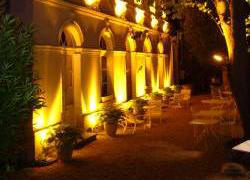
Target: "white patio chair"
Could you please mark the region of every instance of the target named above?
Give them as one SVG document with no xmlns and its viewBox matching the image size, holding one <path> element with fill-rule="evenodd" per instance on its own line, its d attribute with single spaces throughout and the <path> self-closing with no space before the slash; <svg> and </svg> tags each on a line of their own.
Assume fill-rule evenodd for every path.
<svg viewBox="0 0 250 180">
<path fill-rule="evenodd" d="M 157 118 L 159 118 L 160 123 L 162 123 L 162 101 L 160 100 L 152 100 L 149 102 L 149 106 L 146 106 L 145 109 L 146 109 L 145 118 L 146 118 L 150 119 L 148 120 L 151 121 L 152 117 Z"/>
<path fill-rule="evenodd" d="M 150 128 L 151 126 L 151 122 L 148 122 L 145 118 L 144 115 L 137 115 L 131 112 L 127 112 L 123 121 L 120 122 L 120 124 L 123 128 L 123 129 L 122 133 L 125 134 L 126 130 L 129 128 L 133 129 L 132 130 L 132 134 L 134 134 L 136 130 L 136 128 L 137 126 L 142 124 L 144 126 L 144 130 L 146 130 L 146 128 Z M 150 125 L 148 124 L 150 123 Z"/>
<path fill-rule="evenodd" d="M 181 104 L 182 100 L 182 97 L 183 95 L 179 93 L 175 93 L 173 97 L 172 96 L 169 103 L 169 107 L 172 108 L 179 109 L 177 108 L 182 108 Z"/>
</svg>

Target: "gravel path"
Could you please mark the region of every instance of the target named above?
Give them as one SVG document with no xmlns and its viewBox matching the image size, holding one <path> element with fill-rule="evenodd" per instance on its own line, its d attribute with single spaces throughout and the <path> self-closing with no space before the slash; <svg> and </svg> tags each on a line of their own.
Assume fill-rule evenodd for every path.
<svg viewBox="0 0 250 180">
<path fill-rule="evenodd" d="M 73 156 L 74 160 L 70 164 L 55 163 L 47 167 L 37 168 L 28 168 L 9 175 L 6 179 L 21 180 L 100 180 L 148 180 L 158 180 L 162 179 L 171 180 L 199 180 L 216 173 L 220 171 L 221 166 L 226 162 L 226 152 L 223 147 L 223 143 L 219 143 L 212 140 L 208 149 L 204 148 L 201 144 L 195 144 L 191 125 L 189 123 L 191 116 L 189 108 L 174 110 L 165 110 L 162 125 L 156 118 L 153 122 L 152 129 L 148 132 L 144 132 L 143 127 L 139 128 L 135 135 L 128 134 L 119 136 L 115 138 L 109 138 L 103 132 L 97 136 L 97 140 L 80 150 L 74 152 Z M 199 101 L 205 97 L 197 96 L 192 99 L 193 108 L 201 108 Z"/>
</svg>

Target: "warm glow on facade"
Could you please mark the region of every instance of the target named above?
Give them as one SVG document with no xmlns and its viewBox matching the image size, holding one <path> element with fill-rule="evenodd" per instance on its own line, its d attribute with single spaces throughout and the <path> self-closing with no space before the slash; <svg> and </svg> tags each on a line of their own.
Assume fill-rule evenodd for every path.
<svg viewBox="0 0 250 180">
<path fill-rule="evenodd" d="M 149 6 L 149 9 L 151 13 L 155 14 L 156 13 L 155 2 L 155 0 L 152 5 L 153 6 Z"/>
<path fill-rule="evenodd" d="M 140 5 L 142 4 L 142 0 L 134 0 L 134 3 Z"/>
<path fill-rule="evenodd" d="M 166 21 L 165 20 L 163 25 L 162 29 L 163 27 L 163 32 L 167 33 L 169 30 L 169 23 Z"/>
<path fill-rule="evenodd" d="M 127 8 L 126 6 L 127 4 L 128 3 L 121 0 L 116 0 L 115 13 L 118 17 L 125 17 L 125 15 Z"/>
<path fill-rule="evenodd" d="M 97 113 L 93 113 L 93 114 L 88 115 L 85 120 L 86 120 L 86 124 L 85 125 L 86 127 L 90 127 L 91 129 L 95 128 L 98 124 L 99 123 L 99 119 Z"/>
<path fill-rule="evenodd" d="M 125 56 L 126 58 L 126 53 L 119 51 L 114 51 L 114 56 L 118 58 L 114 59 L 114 94 L 116 99 L 116 103 L 120 104 L 121 103 L 126 101 L 127 100 L 126 87 L 126 61 Z"/>
<path fill-rule="evenodd" d="M 36 129 L 40 129 L 44 127 L 45 126 L 44 123 L 45 123 L 44 120 L 44 108 L 40 108 L 42 109 L 37 110 L 34 112 L 33 113 L 33 128 Z"/>
<path fill-rule="evenodd" d="M 101 0 L 84 0 L 86 5 L 89 6 L 96 8 L 98 5 L 100 1 Z"/>
<path fill-rule="evenodd" d="M 59 107 L 62 107 L 62 84 L 60 83 L 59 87 L 56 94 L 55 99 L 54 99 L 52 104 L 51 105 L 50 114 L 49 112 L 48 121 L 48 125 L 52 125 L 60 121 L 61 120 L 61 116 L 62 108 Z"/>
<path fill-rule="evenodd" d="M 48 129 L 43 129 L 45 130 L 41 130 L 37 132 L 34 134 L 35 142 L 35 155 L 36 159 L 39 159 L 40 155 L 41 157 L 43 145 L 45 140 L 47 139 L 49 135 L 48 134 Z"/>
<path fill-rule="evenodd" d="M 100 0 L 83 0 L 81 4 L 74 0 L 61 2 L 45 0 L 46 2 L 39 1 L 36 5 L 35 9 L 41 14 L 52 13 L 53 18 L 46 16 L 32 19 L 40 28 L 34 49 L 35 68 L 40 78 L 39 83 L 44 94 L 45 102 L 46 106 L 38 110 L 33 113 L 33 124 L 35 139 L 36 157 L 37 159 L 42 151 L 42 146 L 50 134 L 50 131 L 62 123 L 68 124 L 82 128 L 83 132 L 89 128 L 95 128 L 99 121 L 98 113 L 101 108 L 110 103 L 120 104 L 125 102 L 145 95 L 145 88 L 156 92 L 165 87 L 172 85 L 173 78 L 175 72 L 173 66 L 175 61 L 168 63 L 170 54 L 165 48 L 165 44 L 171 45 L 171 42 L 166 33 L 169 31 L 169 22 L 158 18 L 158 7 L 154 3 L 150 3 L 151 7 L 145 7 L 148 2 L 141 0 L 134 0 L 134 3 L 123 0 L 115 0 L 109 3 L 103 1 L 99 9 Z M 166 13 L 162 11 L 162 18 L 166 18 Z M 50 22 L 51 28 L 48 29 L 47 23 Z M 129 18 L 124 18 L 129 16 L 134 16 Z"/>
<path fill-rule="evenodd" d="M 151 20 L 152 18 L 151 23 L 152 28 L 157 28 L 158 22 L 158 21 L 154 15 L 151 15 Z"/>
<path fill-rule="evenodd" d="M 162 13 L 161 17 L 164 19 L 166 18 L 166 14 L 163 10 Z"/>
<path fill-rule="evenodd" d="M 144 11 L 138 8 L 134 9 L 136 10 L 136 18 L 135 16 L 136 23 L 141 24 L 145 23 L 144 22 Z"/>
</svg>

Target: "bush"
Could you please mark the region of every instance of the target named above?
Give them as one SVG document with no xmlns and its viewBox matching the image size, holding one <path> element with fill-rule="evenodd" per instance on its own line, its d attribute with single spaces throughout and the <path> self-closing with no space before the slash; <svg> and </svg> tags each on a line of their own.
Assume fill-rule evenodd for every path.
<svg viewBox="0 0 250 180">
<path fill-rule="evenodd" d="M 38 109 L 44 106 L 43 99 L 41 96 L 41 91 L 36 83 L 37 79 L 33 73 L 32 69 L 33 63 L 33 54 L 32 52 L 33 42 L 32 38 L 33 30 L 32 26 L 25 26 L 13 17 L 7 15 L 2 17 L 0 28 L 0 103 L 0 157 L 1 171 L 9 170 L 19 166 L 18 162 L 25 161 L 22 156 L 25 154 L 26 148 L 23 144 L 27 144 L 27 141 L 34 141 L 32 138 L 33 134 L 27 135 L 27 131 L 32 131 L 32 114 L 33 110 Z"/>
<path fill-rule="evenodd" d="M 135 109 L 135 113 L 138 115 L 144 115 L 146 111 L 144 111 L 146 110 L 142 108 L 147 105 L 148 105 L 148 101 L 144 99 L 140 98 L 137 98 L 134 102 L 133 108 Z"/>
<path fill-rule="evenodd" d="M 119 108 L 114 105 L 110 105 L 112 106 L 107 107 L 103 110 L 104 111 L 100 113 L 100 117 L 102 122 L 105 122 L 109 124 L 117 124 L 119 120 L 125 119 L 124 118 L 125 115 L 124 112 L 121 108 Z"/>
</svg>

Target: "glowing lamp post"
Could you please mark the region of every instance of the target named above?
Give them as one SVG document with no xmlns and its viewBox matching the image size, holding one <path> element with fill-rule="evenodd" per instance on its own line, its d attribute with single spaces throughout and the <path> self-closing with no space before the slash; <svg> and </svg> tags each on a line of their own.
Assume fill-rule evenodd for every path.
<svg viewBox="0 0 250 180">
<path fill-rule="evenodd" d="M 229 87 L 228 72 L 230 70 L 229 67 L 229 62 L 227 57 L 223 57 L 223 56 L 218 54 L 214 54 L 213 57 L 213 59 L 217 62 L 222 63 L 224 60 L 224 63 L 222 65 L 222 71 L 223 85 L 225 90 L 227 90 Z"/>
</svg>

